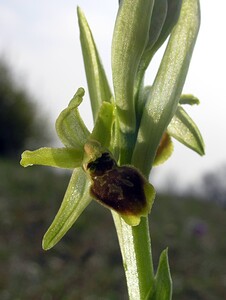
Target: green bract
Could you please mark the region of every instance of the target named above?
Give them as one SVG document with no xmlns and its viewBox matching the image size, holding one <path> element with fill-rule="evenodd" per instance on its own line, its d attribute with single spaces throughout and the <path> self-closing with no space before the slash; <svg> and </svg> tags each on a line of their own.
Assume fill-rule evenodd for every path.
<svg viewBox="0 0 226 300">
<path fill-rule="evenodd" d="M 134 85 L 142 54 L 145 48 L 148 38 L 149 30 L 154 2 L 153 0 L 136 0 L 131 3 L 131 0 L 123 0 L 122 4 L 119 9 L 115 25 L 112 44 L 112 72 L 117 112 L 120 125 L 120 130 L 123 132 L 134 132 L 136 127 L 135 103 L 134 100 Z"/>
<path fill-rule="evenodd" d="M 97 115 L 100 107 L 103 101 L 107 101 L 107 102 L 111 101 L 112 95 L 109 86 L 97 49 L 90 29 L 85 17 L 80 8 L 77 9 L 79 23 L 80 33 L 80 38 L 85 67 L 86 75 L 91 103 L 94 120 L 96 120 Z"/>
<path fill-rule="evenodd" d="M 140 165 L 140 154 L 143 149 L 143 155 L 148 158 L 140 167 L 144 170 L 144 174 L 149 174 L 156 151 L 162 136 L 176 111 L 189 66 L 190 61 L 198 32 L 200 21 L 199 4 L 197 0 L 185 0 L 183 3 L 179 19 L 173 29 L 157 74 L 151 89 L 151 91 L 144 106 L 138 136 L 133 155 L 132 161 L 134 165 Z"/>
<path fill-rule="evenodd" d="M 145 71 L 150 63 L 151 60 L 156 52 L 162 45 L 165 41 L 171 32 L 178 19 L 180 12 L 182 0 L 159 0 L 155 2 L 149 32 L 149 38 L 141 59 L 137 76 L 137 81 L 136 85 L 138 89 L 141 83 L 144 76 Z"/>
<path fill-rule="evenodd" d="M 94 122 L 94 129 L 90 133 L 80 115 L 78 109 L 84 95 L 84 89 L 80 87 L 66 109 L 61 112 L 56 122 L 56 131 L 64 147 L 58 148 L 43 148 L 33 151 L 25 151 L 22 155 L 21 164 L 25 167 L 35 164 L 74 169 L 60 209 L 43 239 L 43 248 L 47 250 L 55 245 L 71 227 L 93 198 L 111 210 L 116 228 L 125 269 L 129 296 L 130 300 L 171 300 L 172 284 L 169 268 L 167 250 L 162 252 L 156 274 L 153 267 L 150 242 L 148 218 L 155 196 L 155 190 L 148 180 L 152 166 L 165 162 L 173 153 L 173 137 L 199 154 L 204 155 L 204 145 L 202 137 L 195 123 L 181 106 L 185 104 L 199 104 L 198 99 L 191 95 L 181 95 L 199 28 L 200 22 L 199 0 L 122 0 L 120 4 L 115 24 L 112 43 L 112 73 L 114 94 L 112 93 L 89 25 L 81 9 L 77 9 L 81 44 Z M 169 38 L 164 55 L 154 81 L 148 86 L 144 86 L 145 72 L 152 58 L 169 36 Z"/>
</svg>

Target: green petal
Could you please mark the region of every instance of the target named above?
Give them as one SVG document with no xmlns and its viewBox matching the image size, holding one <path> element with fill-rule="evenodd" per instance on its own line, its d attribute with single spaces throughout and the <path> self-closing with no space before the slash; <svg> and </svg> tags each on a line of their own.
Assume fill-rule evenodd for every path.
<svg viewBox="0 0 226 300">
<path fill-rule="evenodd" d="M 56 121 L 56 130 L 58 135 L 62 142 L 66 147 L 73 148 L 82 149 L 90 134 L 88 130 L 80 116 L 78 109 L 78 107 L 81 103 L 85 92 L 83 88 L 79 88 L 74 96 L 70 102 L 67 108 L 62 111 Z"/>
<path fill-rule="evenodd" d="M 156 283 L 155 291 L 154 295 L 150 295 L 145 299 L 148 300 L 171 300 L 172 298 L 172 281 L 170 273 L 169 265 L 168 260 L 168 252 L 166 248 L 161 254 L 158 267 L 157 272 L 155 279 Z"/>
<path fill-rule="evenodd" d="M 179 103 L 183 105 L 184 104 L 195 105 L 199 105 L 200 103 L 199 99 L 196 97 L 190 94 L 185 94 L 187 95 L 181 95 L 179 102 Z"/>
<path fill-rule="evenodd" d="M 124 0 L 121 4 L 118 13 L 113 34 L 112 49 L 112 73 L 117 109 L 121 129 L 123 132 L 134 131 L 136 125 L 134 95 L 134 85 L 138 68 L 142 54 L 145 48 L 148 37 L 151 18 L 154 1 L 152 0 L 142 0 L 144 1 L 137 0 L 133 1 L 129 0 Z"/>
<path fill-rule="evenodd" d="M 200 19 L 199 0 L 185 0 L 182 5 L 181 12 L 179 19 L 171 34 L 165 53 L 161 62 L 160 67 L 154 82 L 149 96 L 144 109 L 138 134 L 137 142 L 135 146 L 132 164 L 143 170 L 144 174 L 148 176 L 152 164 L 159 144 L 162 136 L 176 111 L 182 90 L 188 70 L 200 23 Z M 141 155 L 145 158 L 146 159 L 141 159 Z"/>
<path fill-rule="evenodd" d="M 34 165 L 42 165 L 54 167 L 65 168 L 75 168 L 81 166 L 83 159 L 83 151 L 72 148 L 50 148 L 44 147 L 34 151 L 26 151 L 22 153 L 22 158 L 20 162 L 20 164 L 24 167 L 26 167 Z"/>
<path fill-rule="evenodd" d="M 75 222 L 80 215 L 88 205 L 91 201 L 89 194 L 89 190 L 90 184 L 84 172 L 81 168 L 79 168 L 74 170 L 61 206 L 53 222 L 44 236 L 42 245 L 44 250 L 47 250 L 53 247 L 62 238 Z"/>
<path fill-rule="evenodd" d="M 102 146 L 106 148 L 109 148 L 111 140 L 112 132 L 112 128 L 114 120 L 114 105 L 106 102 L 103 102 L 102 106 L 100 108 L 97 119 L 95 123 L 94 128 L 90 136 L 91 141 L 92 140 L 97 140 L 101 145 Z"/>
<path fill-rule="evenodd" d="M 89 92 L 92 108 L 94 120 L 96 120 L 99 109 L 103 101 L 111 101 L 112 95 L 107 79 L 106 75 L 99 56 L 92 34 L 84 14 L 83 14 L 82 10 L 78 7 L 77 11 L 80 31 L 80 37 L 83 56 Z"/>
<path fill-rule="evenodd" d="M 205 155 L 204 144 L 203 139 L 200 132 L 198 128 L 194 122 L 180 105 L 179 105 L 175 114 L 167 128 L 168 133 L 173 137 L 186 146 L 201 155 Z"/>
</svg>

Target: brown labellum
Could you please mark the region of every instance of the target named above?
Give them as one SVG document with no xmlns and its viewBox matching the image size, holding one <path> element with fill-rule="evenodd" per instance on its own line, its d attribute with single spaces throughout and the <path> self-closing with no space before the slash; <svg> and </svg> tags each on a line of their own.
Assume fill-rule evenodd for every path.
<svg viewBox="0 0 226 300">
<path fill-rule="evenodd" d="M 140 216 L 145 215 L 149 212 L 151 206 L 147 203 L 146 196 L 146 191 L 151 189 L 153 195 L 153 188 L 140 173 L 138 170 L 130 166 L 117 166 L 116 162 L 108 152 L 104 152 L 102 156 L 93 161 L 88 163 L 87 168 L 92 180 L 91 190 L 91 195 L 99 202 L 105 206 L 114 210 L 126 218 L 129 216 L 136 216 L 136 221 L 129 225 L 138 225 L 137 217 L 140 222 Z"/>
</svg>

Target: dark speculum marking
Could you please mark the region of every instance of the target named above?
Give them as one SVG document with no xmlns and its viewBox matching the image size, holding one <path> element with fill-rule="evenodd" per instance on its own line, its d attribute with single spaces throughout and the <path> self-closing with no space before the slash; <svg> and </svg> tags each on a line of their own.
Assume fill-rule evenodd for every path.
<svg viewBox="0 0 226 300">
<path fill-rule="evenodd" d="M 118 167 L 116 163 L 112 158 L 109 153 L 103 153 L 103 155 L 99 158 L 93 162 L 91 162 L 87 165 L 87 169 L 89 169 L 92 181 L 91 190 L 91 195 L 97 200 L 103 204 L 115 210 L 120 213 L 125 214 L 129 214 L 134 215 L 138 214 L 143 211 L 143 210 L 146 205 L 146 200 L 144 190 L 144 179 L 142 175 L 133 167 L 127 166 Z"/>
<path fill-rule="evenodd" d="M 89 170 L 91 177 L 94 176 L 99 176 L 103 175 L 106 171 L 110 170 L 117 165 L 115 161 L 108 152 L 104 152 L 101 157 L 98 158 L 94 161 L 88 163 L 87 168 Z"/>
</svg>

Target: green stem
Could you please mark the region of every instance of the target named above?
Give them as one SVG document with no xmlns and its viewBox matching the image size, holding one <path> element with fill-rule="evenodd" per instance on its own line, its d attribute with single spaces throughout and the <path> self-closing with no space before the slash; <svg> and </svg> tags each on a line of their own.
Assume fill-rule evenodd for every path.
<svg viewBox="0 0 226 300">
<path fill-rule="evenodd" d="M 113 216 L 121 250 L 123 262 L 127 283 L 129 298 L 131 300 L 138 300 L 145 299 L 148 293 L 153 294 L 149 291 L 153 288 L 154 292 L 154 275 L 152 259 L 151 247 L 151 243 L 150 239 L 148 222 L 147 218 L 142 218 L 141 223 L 137 226 L 132 227 L 128 225 L 120 218 L 118 214 L 113 212 Z"/>
<path fill-rule="evenodd" d="M 123 262 L 127 284 L 129 299 L 132 300 L 141 300 L 146 299 L 147 295 L 154 293 L 154 274 L 152 258 L 151 245 L 149 230 L 148 218 L 141 218 L 141 223 L 137 226 L 130 226 L 124 222 L 122 218 L 116 213 L 112 211 L 114 221 L 119 241 Z M 118 138 L 118 143 L 120 146 L 120 156 L 119 160 L 120 164 L 131 164 L 131 155 L 133 151 L 134 144 L 135 138 L 136 140 L 135 134 L 123 134 L 120 130 L 120 135 Z"/>
<path fill-rule="evenodd" d="M 142 172 L 144 176 L 148 177 L 155 155 L 158 145 L 163 134 L 175 113 L 187 73 L 199 27 L 200 20 L 198 0 L 184 0 L 182 3 L 181 13 L 177 24 L 172 31 L 168 44 L 157 75 L 152 87 L 152 92 L 148 98 L 143 111 L 136 142 L 133 153 L 131 158 L 131 153 L 136 135 L 134 129 L 138 125 L 131 121 L 130 126 L 121 126 L 125 123 L 121 122 L 118 142 L 120 156 L 119 157 L 120 164 L 132 164 Z M 119 240 L 125 272 L 130 300 L 143 300 L 147 298 L 151 299 L 155 288 L 155 282 L 152 259 L 150 239 L 147 218 L 142 218 L 140 225 L 133 227 L 128 225 L 117 215 L 113 213 L 114 220 Z M 118 76 L 120 65 L 115 58 L 115 65 L 119 68 L 115 72 L 116 83 L 115 86 L 119 83 L 118 89 L 122 94 L 125 87 L 121 84 L 128 74 L 124 72 L 124 77 L 119 80 Z M 159 291 L 166 293 L 162 289 L 161 278 L 158 283 L 157 296 Z M 124 113 L 130 111 L 131 106 L 120 107 Z M 127 121 L 131 119 L 129 113 L 121 120 Z M 167 292 L 165 299 L 171 299 L 171 294 Z M 119 36 L 118 46 L 122 41 L 122 37 Z M 126 66 L 129 71 L 131 59 Z M 123 97 L 116 97 L 116 100 L 121 101 Z M 167 277 L 169 280 L 169 273 L 165 267 Z M 124 101 L 130 99 L 130 97 L 125 97 Z M 117 58 L 117 50 L 115 53 Z"/>
</svg>

